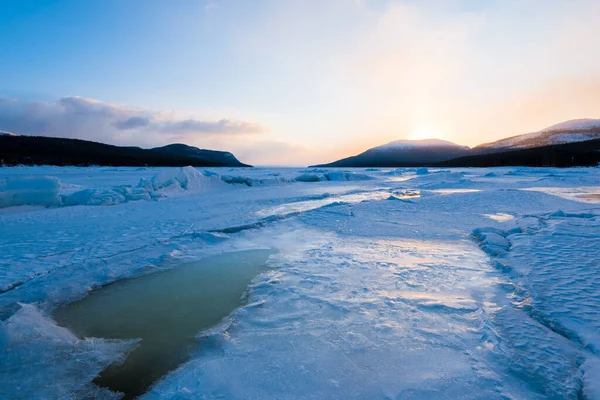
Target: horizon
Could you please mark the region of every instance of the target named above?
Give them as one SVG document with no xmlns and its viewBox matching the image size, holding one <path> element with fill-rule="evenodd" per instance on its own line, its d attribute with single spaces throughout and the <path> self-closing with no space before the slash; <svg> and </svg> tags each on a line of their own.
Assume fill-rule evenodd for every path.
<svg viewBox="0 0 600 400">
<path fill-rule="evenodd" d="M 600 30 L 595 22 L 600 16 L 600 4 L 590 0 L 573 3 L 558 1 L 528 3 L 461 0 L 447 2 L 427 1 L 348 0 L 275 2 L 185 1 L 169 4 L 157 1 L 85 3 L 72 0 L 6 1 L 0 7 L 0 22 L 9 34 L 0 39 L 10 62 L 0 64 L 0 75 L 5 78 L 0 90 L 0 130 L 23 134 L 73 138 L 146 148 L 182 143 L 201 148 L 231 152 L 240 160 L 253 165 L 299 166 L 331 162 L 393 141 L 437 138 L 470 147 L 508 137 L 541 130 L 564 121 L 597 117 L 600 97 L 600 55 L 592 51 Z"/>
</svg>

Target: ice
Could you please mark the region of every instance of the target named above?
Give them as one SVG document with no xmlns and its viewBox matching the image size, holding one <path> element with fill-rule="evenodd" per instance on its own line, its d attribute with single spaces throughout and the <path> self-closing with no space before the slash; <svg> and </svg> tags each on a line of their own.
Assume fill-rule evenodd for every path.
<svg viewBox="0 0 600 400">
<path fill-rule="evenodd" d="M 186 263 L 170 270 L 133 279 L 122 280 L 92 293 L 82 301 L 70 304 L 55 311 L 52 316 L 62 325 L 71 329 L 81 337 L 101 337 L 115 339 L 126 339 L 141 338 L 141 343 L 123 363 L 104 370 L 96 381 L 103 386 L 119 392 L 123 392 L 129 397 L 139 395 L 147 389 L 151 383 L 186 360 L 190 351 L 199 347 L 195 337 L 199 331 L 212 327 L 243 303 L 243 295 L 247 286 L 255 276 L 267 269 L 266 262 L 272 252 L 267 249 L 227 253 L 204 259 L 198 262 Z"/>
<path fill-rule="evenodd" d="M 476 238 L 480 240 L 482 248 L 488 253 L 493 256 L 498 256 L 507 252 L 510 248 L 510 244 L 505 237 L 506 233 L 498 229 L 494 228 L 479 228 L 474 230 L 473 234 Z"/>
<path fill-rule="evenodd" d="M 324 175 L 306 173 L 296 177 L 294 180 L 300 182 L 317 182 L 327 180 Z"/>
<path fill-rule="evenodd" d="M 367 192 L 352 192 L 335 196 L 329 195 L 319 196 L 315 199 L 287 203 L 261 210 L 256 213 L 260 217 L 282 216 L 304 212 L 320 208 L 338 204 L 355 203 L 372 200 L 380 200 L 386 198 L 390 195 L 388 191 L 369 191 Z"/>
<path fill-rule="evenodd" d="M 272 185 L 276 185 L 280 184 L 289 183 L 289 181 L 282 177 L 271 177 L 260 179 L 252 178 L 244 176 L 238 176 L 224 175 L 220 177 L 223 181 L 229 184 L 240 184 L 248 186 Z"/>
<path fill-rule="evenodd" d="M 334 172 L 324 173 L 325 178 L 330 181 L 361 181 L 374 179 L 371 176 L 354 172 L 339 172 Z"/>
<path fill-rule="evenodd" d="M 2 347 L 2 361 L 0 365 L 0 398 L 13 399 L 38 399 L 81 398 L 114 399 L 121 397 L 109 391 L 101 389 L 91 383 L 92 379 L 103 369 L 109 365 L 123 360 L 127 354 L 137 346 L 137 340 L 79 339 L 66 329 L 58 326 L 49 318 L 43 315 L 32 305 L 22 304 L 20 309 L 0 326 L 0 332 L 5 338 Z"/>
<path fill-rule="evenodd" d="M 450 185 L 454 186 L 459 185 L 463 186 L 471 184 L 471 180 L 467 179 L 464 172 L 449 172 L 441 171 L 427 174 L 420 174 L 412 180 L 412 183 L 422 188 L 433 189 L 439 189 L 446 188 Z"/>
<path fill-rule="evenodd" d="M 222 177 L 218 174 L 207 171 L 203 173 L 190 166 L 178 168 L 166 169 L 155 175 L 150 179 L 141 179 L 137 186 L 126 185 L 114 186 L 108 189 L 101 189 L 89 188 L 71 193 L 68 189 L 79 186 L 62 183 L 57 177 L 38 177 L 34 176 L 16 177 L 10 177 L 0 183 L 0 208 L 27 205 L 58 206 L 73 206 L 77 205 L 100 206 L 115 205 L 131 201 L 151 200 L 166 196 L 173 195 L 186 191 L 197 191 L 214 189 L 223 186 Z M 117 169 L 107 169 L 103 172 L 121 172 Z"/>
<path fill-rule="evenodd" d="M 301 175 L 296 177 L 294 180 L 298 182 L 309 182 L 332 181 L 362 181 L 375 179 L 372 176 L 355 172 L 341 171 L 336 171 L 334 172 L 326 172 L 321 174 L 309 173 L 305 173 Z"/>
<path fill-rule="evenodd" d="M 0 213 L 0 360 L 0 398 L 109 398 L 115 395 L 92 382 L 112 360 L 122 360 L 135 344 L 106 338 L 84 339 L 56 325 L 49 316 L 58 309 L 92 297 L 95 289 L 134 277 L 151 277 L 186 264 L 230 252 L 271 248 L 280 251 L 268 263 L 273 268 L 259 275 L 247 289 L 247 302 L 215 325 L 193 335 L 201 348 L 190 355 L 190 360 L 160 379 L 145 398 L 311 398 L 316 399 L 493 398 L 597 398 L 599 394 L 600 299 L 599 208 L 594 200 L 600 186 L 600 168 L 565 169 L 523 168 L 428 170 L 428 174 L 418 174 L 418 169 L 297 169 L 251 168 L 247 169 L 18 167 L 0 169 L 0 182 L 57 178 L 59 205 L 6 207 Z"/>
<path fill-rule="evenodd" d="M 156 191 L 162 191 L 199 190 L 205 187 L 219 184 L 216 174 L 203 174 L 192 166 L 164 170 L 155 176 L 148 182 L 142 180 L 138 186 Z"/>
<path fill-rule="evenodd" d="M 600 358 L 596 357 L 589 357 L 582 366 L 582 369 L 584 373 L 583 379 L 584 381 L 584 387 L 583 394 L 585 398 L 592 399 L 596 399 L 600 398 Z"/>
<path fill-rule="evenodd" d="M 9 177 L 3 180 L 0 175 L 0 208 L 28 205 L 45 206 L 51 206 L 60 204 L 60 200 L 59 193 L 61 185 L 59 179 L 55 177 L 46 176 L 42 177 L 31 176 L 17 177 Z"/>
<path fill-rule="evenodd" d="M 497 213 L 495 214 L 483 214 L 487 217 L 496 221 L 500 222 L 504 222 L 509 221 L 514 219 L 514 216 L 510 214 L 504 213 Z"/>
<path fill-rule="evenodd" d="M 537 191 L 550 194 L 568 199 L 587 203 L 596 204 L 600 203 L 600 186 L 594 186 L 590 187 L 530 187 L 523 190 Z"/>
</svg>

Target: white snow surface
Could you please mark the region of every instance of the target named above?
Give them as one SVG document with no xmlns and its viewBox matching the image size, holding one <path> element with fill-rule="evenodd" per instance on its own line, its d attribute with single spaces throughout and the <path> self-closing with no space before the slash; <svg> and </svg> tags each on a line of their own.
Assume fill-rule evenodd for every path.
<svg viewBox="0 0 600 400">
<path fill-rule="evenodd" d="M 488 143 L 479 145 L 484 148 L 522 148 L 543 146 L 579 142 L 600 138 L 600 134 L 596 128 L 600 129 L 600 119 L 576 119 L 554 125 L 540 131 L 504 138 L 492 143 Z"/>
<path fill-rule="evenodd" d="M 211 330 L 197 333 L 200 345 L 188 361 L 155 383 L 144 399 L 455 399 L 487 399 L 600 398 L 600 168 L 558 169 L 521 168 L 429 170 L 405 169 L 252 169 L 16 167 L 0 168 L 0 199 L 10 199 L 0 211 L 0 399 L 118 398 L 118 394 L 96 386 L 91 380 L 110 363 L 124 359 L 138 342 L 78 337 L 52 320 L 51 313 L 56 307 L 81 298 L 94 289 L 117 280 L 150 273 L 223 252 L 256 248 L 273 248 L 279 251 L 268 260 L 272 269 L 258 276 L 248 289 L 248 302 Z"/>
<path fill-rule="evenodd" d="M 575 119 L 553 125 L 541 131 L 544 132 L 559 130 L 581 130 L 593 128 L 600 127 L 600 119 Z"/>
</svg>

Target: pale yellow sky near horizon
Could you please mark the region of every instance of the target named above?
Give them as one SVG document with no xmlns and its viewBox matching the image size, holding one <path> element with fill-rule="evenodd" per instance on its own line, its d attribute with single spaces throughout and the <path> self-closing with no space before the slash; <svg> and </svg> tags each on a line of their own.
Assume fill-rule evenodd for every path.
<svg viewBox="0 0 600 400">
<path fill-rule="evenodd" d="M 393 140 L 435 137 L 471 147 L 505 137 L 537 131 L 566 120 L 584 118 L 600 118 L 600 40 L 600 2 L 588 1 L 558 2 L 526 2 L 504 1 L 470 9 L 436 7 L 440 2 L 387 3 L 381 10 L 363 12 L 357 19 L 362 22 L 365 12 L 372 19 L 360 26 L 361 34 L 350 46 L 343 43 L 330 54 L 307 66 L 310 81 L 323 84 L 311 93 L 323 103 L 323 112 L 329 113 L 330 120 L 319 111 L 302 121 L 294 120 L 265 122 L 272 132 L 269 136 L 285 142 L 286 154 L 268 156 L 276 164 L 286 164 L 293 160 L 300 164 L 324 162 L 352 155 Z M 300 45 L 304 42 L 295 35 L 301 30 L 294 24 L 266 24 L 263 35 L 275 37 L 273 46 Z M 260 154 L 240 148 L 238 153 L 252 161 L 260 161 Z M 292 20 L 291 10 L 278 10 L 277 22 Z M 299 55 L 288 61 L 299 62 L 303 57 Z M 295 12 L 312 21 L 300 11 Z M 323 48 L 331 49 L 331 42 Z"/>
</svg>

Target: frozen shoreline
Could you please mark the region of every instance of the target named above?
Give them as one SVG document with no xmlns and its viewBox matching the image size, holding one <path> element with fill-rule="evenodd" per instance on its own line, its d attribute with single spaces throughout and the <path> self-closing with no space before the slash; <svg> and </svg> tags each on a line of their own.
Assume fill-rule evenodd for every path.
<svg viewBox="0 0 600 400">
<path fill-rule="evenodd" d="M 600 169 L 550 169 L 504 168 L 420 172 L 413 170 L 352 170 L 356 177 L 366 175 L 374 179 L 319 179 L 330 172 L 301 169 L 209 169 L 220 176 L 241 176 L 238 183 L 216 182 L 203 172 L 210 184 L 175 188 L 155 200 L 136 200 L 115 205 L 27 208 L 1 212 L 0 309 L 0 344 L 11 358 L 0 369 L 0 383 L 6 388 L 29 372 L 22 362 L 41 350 L 48 361 L 36 366 L 36 380 L 27 381 L 32 395 L 44 389 L 44 380 L 56 382 L 56 394 L 95 389 L 85 375 L 60 383 L 61 371 L 51 358 L 77 345 L 94 366 L 101 354 L 72 339 L 58 343 L 54 330 L 42 331 L 38 327 L 53 325 L 46 315 L 57 306 L 80 298 L 93 288 L 123 278 L 151 272 L 227 251 L 272 247 L 280 250 L 273 263 L 278 269 L 262 275 L 250 286 L 250 304 L 234 312 L 227 330 L 210 333 L 211 346 L 159 382 L 147 398 L 215 398 L 222 395 L 228 398 L 419 398 L 435 396 L 541 398 L 548 396 L 597 398 L 599 328 L 594 310 L 600 309 L 598 261 L 600 206 L 591 196 L 580 201 L 577 194 L 593 195 L 600 186 Z M 0 170 L 0 179 L 12 176 L 56 176 L 63 184 L 60 194 L 84 190 L 105 191 L 119 185 L 137 185 L 141 177 L 150 182 L 162 169 L 134 169 L 29 167 Z M 310 174 L 317 176 L 300 182 L 293 179 Z M 30 304 L 22 313 L 18 302 Z"/>
</svg>

